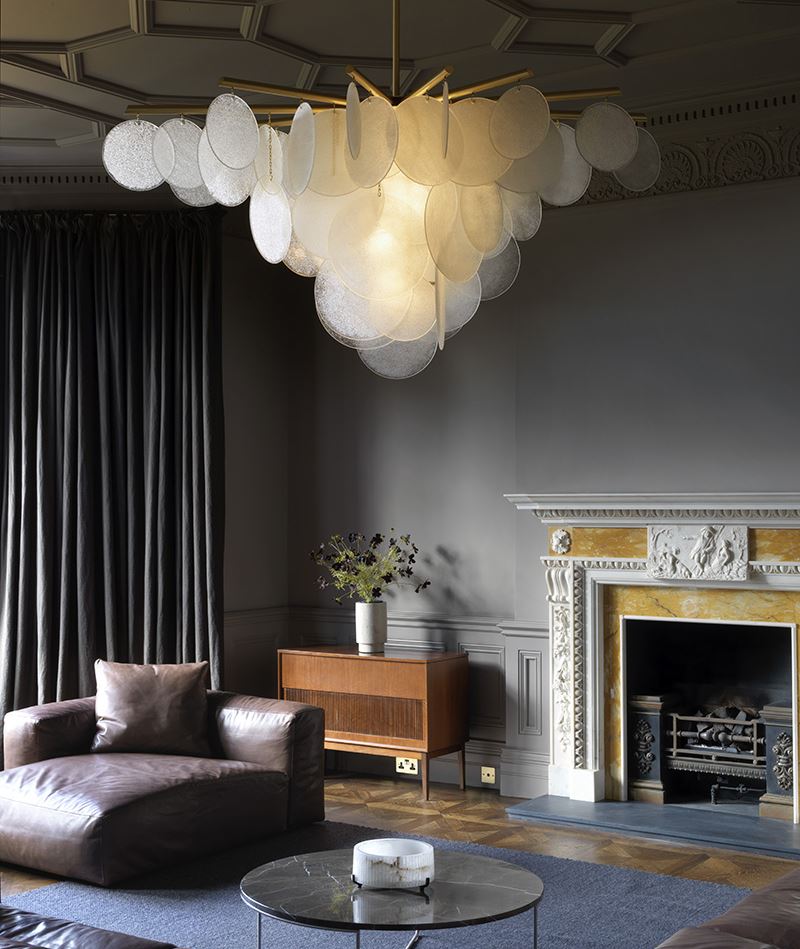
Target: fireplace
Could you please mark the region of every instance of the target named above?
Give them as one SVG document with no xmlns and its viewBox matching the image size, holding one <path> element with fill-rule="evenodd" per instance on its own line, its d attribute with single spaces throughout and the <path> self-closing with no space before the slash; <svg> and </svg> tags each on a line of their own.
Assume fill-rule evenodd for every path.
<svg viewBox="0 0 800 949">
<path fill-rule="evenodd" d="M 706 803 L 723 812 L 734 804 L 740 813 L 791 817 L 792 798 L 787 753 L 793 746 L 793 627 L 781 624 L 723 623 L 654 618 L 624 617 L 621 630 L 623 647 L 627 798 L 641 801 L 680 804 L 696 807 Z"/>
<path fill-rule="evenodd" d="M 800 820 L 797 774 L 798 719 L 796 654 L 800 613 L 800 494 L 743 495 L 511 495 L 508 500 L 548 525 L 548 551 L 542 559 L 547 585 L 551 678 L 549 794 L 581 801 L 704 799 L 750 801 L 762 816 Z M 638 752 L 650 766 L 649 774 L 632 774 Z M 636 742 L 630 732 L 641 727 Z"/>
</svg>

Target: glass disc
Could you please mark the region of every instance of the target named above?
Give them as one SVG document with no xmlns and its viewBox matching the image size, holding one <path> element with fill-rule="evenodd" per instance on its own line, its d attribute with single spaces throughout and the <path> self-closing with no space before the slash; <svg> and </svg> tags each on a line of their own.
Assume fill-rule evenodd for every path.
<svg viewBox="0 0 800 949">
<path fill-rule="evenodd" d="M 432 188 L 425 208 L 425 231 L 429 251 L 438 268 L 446 277 L 456 282 L 464 282 L 470 279 L 477 271 L 481 261 L 481 252 L 470 242 L 461 220 L 457 186 L 450 181 Z"/>
<path fill-rule="evenodd" d="M 449 134 L 450 105 L 449 96 L 449 86 L 446 79 L 442 84 L 441 116 L 442 152 L 446 155 L 448 150 Z"/>
<path fill-rule="evenodd" d="M 198 161 L 204 184 L 213 198 L 221 204 L 230 207 L 236 206 L 244 202 L 250 195 L 256 183 L 255 168 L 252 164 L 242 169 L 232 169 L 221 162 L 214 153 L 208 141 L 206 129 L 201 134 L 198 146 Z"/>
<path fill-rule="evenodd" d="M 463 153 L 463 139 L 460 126 L 451 109 L 449 115 L 447 152 L 443 151 L 442 118 L 442 103 L 423 95 L 404 100 L 395 110 L 399 126 L 399 137 L 395 161 L 400 170 L 411 179 L 421 184 L 432 186 L 445 182 L 452 177 L 452 170 L 460 164 Z"/>
<path fill-rule="evenodd" d="M 296 198 L 292 210 L 294 230 L 299 241 L 311 254 L 323 259 L 331 258 L 329 243 L 331 226 L 337 215 L 355 199 L 356 195 L 335 197 L 321 195 L 308 189 Z"/>
<path fill-rule="evenodd" d="M 526 157 L 513 161 L 511 167 L 497 182 L 501 187 L 520 193 L 541 193 L 542 189 L 554 184 L 559 176 L 564 153 L 563 141 L 556 125 L 551 121 L 545 138 L 541 145 Z"/>
<path fill-rule="evenodd" d="M 437 277 L 440 281 L 444 299 L 445 309 L 445 318 L 444 322 L 445 336 L 448 337 L 463 327 L 474 315 L 481 301 L 481 282 L 479 277 L 476 273 L 470 280 L 463 283 L 456 283 L 447 279 L 443 274 L 439 273 Z"/>
<path fill-rule="evenodd" d="M 468 98 L 455 103 L 451 108 L 451 112 L 460 124 L 463 141 L 462 160 L 456 165 L 451 177 L 457 184 L 473 186 L 487 184 L 500 178 L 511 166 L 511 159 L 500 154 L 494 146 L 489 131 L 490 123 L 496 107 L 496 101 L 482 98 Z"/>
<path fill-rule="evenodd" d="M 611 172 L 619 170 L 630 164 L 636 153 L 639 140 L 635 123 L 628 113 L 622 108 L 611 102 L 598 102 L 587 107 L 578 120 L 576 127 L 576 140 L 578 149 L 585 160 L 600 171 Z"/>
<path fill-rule="evenodd" d="M 357 156 L 353 156 L 348 149 L 344 155 L 350 177 L 361 188 L 370 188 L 376 185 L 386 177 L 393 163 L 398 144 L 398 123 L 394 108 L 381 97 L 371 96 L 360 103 L 359 109 L 361 122 L 360 131 L 360 150 Z"/>
<path fill-rule="evenodd" d="M 500 192 L 503 203 L 510 216 L 511 222 L 511 232 L 516 241 L 524 241 L 533 237 L 539 229 L 542 219 L 542 206 L 540 196 L 535 193 L 519 193 L 501 188 Z"/>
<path fill-rule="evenodd" d="M 165 127 L 168 123 L 163 123 L 157 130 L 153 140 L 153 160 L 158 171 L 164 180 L 167 180 L 175 165 L 176 158 L 174 145 L 168 131 Z M 171 121 L 177 121 L 173 119 Z"/>
<path fill-rule="evenodd" d="M 283 187 L 284 173 L 283 144 L 280 132 L 268 125 L 262 125 L 259 131 L 259 145 L 254 164 L 258 180 L 264 189 L 274 193 Z M 272 152 L 271 171 L 270 176 L 270 143 Z"/>
<path fill-rule="evenodd" d="M 237 95 L 230 93 L 223 93 L 212 101 L 208 109 L 205 128 L 212 151 L 223 164 L 233 169 L 244 169 L 255 160 L 259 142 L 259 131 L 257 122 L 248 104 Z"/>
<path fill-rule="evenodd" d="M 388 379 L 403 379 L 410 378 L 424 370 L 431 362 L 437 350 L 437 334 L 434 328 L 421 338 L 410 342 L 395 341 L 385 346 L 367 351 L 360 349 L 359 356 L 363 363 L 375 374 Z"/>
<path fill-rule="evenodd" d="M 636 154 L 631 162 L 623 168 L 613 173 L 615 178 L 624 187 L 633 192 L 642 192 L 647 190 L 655 184 L 660 174 L 661 166 L 660 150 L 656 141 L 648 131 L 642 128 L 638 128 L 638 146 Z"/>
<path fill-rule="evenodd" d="M 105 169 L 114 181 L 126 188 L 137 191 L 145 191 L 158 187 L 164 180 L 155 163 L 153 156 L 153 146 L 158 127 L 152 123 L 138 119 L 133 119 L 121 123 L 113 127 L 105 137 L 102 150 L 102 159 Z"/>
<path fill-rule="evenodd" d="M 401 171 L 383 180 L 381 186 L 383 193 L 388 197 L 392 197 L 410 206 L 420 221 L 424 222 L 425 207 L 431 190 L 429 186 L 421 185 L 407 177 Z"/>
<path fill-rule="evenodd" d="M 495 183 L 470 187 L 466 186 L 459 187 L 459 203 L 462 223 L 470 243 L 481 253 L 489 252 L 496 246 L 502 234 L 504 214 L 500 191 Z"/>
<path fill-rule="evenodd" d="M 385 336 L 403 321 L 413 295 L 409 292 L 381 300 L 369 300 L 355 293 L 344 284 L 330 261 L 325 261 L 320 268 L 315 281 L 315 301 L 318 315 L 324 327 L 341 342 L 353 348 Z"/>
<path fill-rule="evenodd" d="M 484 260 L 490 258 L 495 257 L 504 251 L 512 237 L 513 222 L 509 209 L 504 204 L 504 218 L 503 229 L 499 240 L 496 246 L 490 251 L 483 255 Z"/>
<path fill-rule="evenodd" d="M 315 128 L 314 114 L 308 103 L 303 102 L 298 107 L 293 118 L 288 138 L 286 152 L 286 169 L 288 174 L 289 194 L 296 196 L 302 194 L 308 186 L 313 168 L 315 149 Z"/>
<path fill-rule="evenodd" d="M 378 197 L 375 192 L 369 191 L 358 196 L 336 216 L 330 229 L 330 255 L 342 280 L 354 292 L 372 299 L 381 299 L 410 291 L 418 283 L 424 272 L 428 257 L 421 223 L 409 206 L 391 197 Z"/>
<path fill-rule="evenodd" d="M 492 300 L 506 292 L 513 284 L 518 274 L 520 267 L 520 251 L 517 243 L 513 238 L 502 253 L 492 258 L 486 258 L 481 265 L 478 274 L 480 281 L 482 300 Z"/>
<path fill-rule="evenodd" d="M 489 130 L 493 145 L 500 154 L 511 159 L 518 159 L 530 154 L 542 144 L 548 132 L 550 120 L 550 111 L 548 102 L 539 90 L 529 85 L 517 85 L 504 93 L 497 102 L 490 119 Z"/>
<path fill-rule="evenodd" d="M 195 207 L 206 207 L 214 204 L 215 200 L 208 190 L 202 180 L 198 187 L 188 189 L 180 188 L 174 185 L 170 185 L 171 190 L 179 200 L 188 205 Z"/>
<path fill-rule="evenodd" d="M 562 123 L 558 127 L 564 146 L 564 156 L 559 177 L 555 183 L 545 188 L 541 189 L 539 193 L 542 199 L 552 206 L 563 206 L 573 204 L 583 196 L 588 188 L 591 179 L 592 167 L 583 157 L 578 150 L 576 144 L 576 133 L 571 127 Z"/>
<path fill-rule="evenodd" d="M 414 288 L 411 297 L 409 306 L 403 319 L 399 324 L 386 334 L 390 339 L 404 342 L 409 342 L 425 336 L 436 324 L 436 304 L 434 284 L 423 277 Z"/>
<path fill-rule="evenodd" d="M 348 86 L 346 97 L 346 119 L 347 141 L 348 147 L 346 151 L 353 159 L 357 159 L 361 149 L 362 125 L 358 89 L 353 81 Z"/>
<path fill-rule="evenodd" d="M 322 259 L 311 253 L 301 244 L 293 232 L 289 248 L 282 262 L 295 274 L 305 277 L 312 277 L 316 276 L 322 263 Z"/>
<path fill-rule="evenodd" d="M 188 119 L 175 118 L 169 120 L 160 126 L 154 144 L 154 158 L 159 165 L 159 154 L 163 149 L 163 139 L 167 138 L 170 142 L 173 157 L 171 170 L 163 175 L 170 185 L 184 189 L 195 189 L 203 184 L 198 162 L 198 146 L 202 131 L 198 125 Z"/>
<path fill-rule="evenodd" d="M 343 195 L 353 192 L 357 186 L 350 176 L 345 159 L 347 148 L 346 118 L 343 109 L 333 109 L 326 112 L 319 112 L 314 116 L 315 126 L 315 145 L 314 164 L 308 187 L 315 192 L 331 196 Z"/>
<path fill-rule="evenodd" d="M 251 232 L 256 246 L 260 253 L 268 262 L 276 264 L 282 261 L 289 249 L 292 235 L 291 212 L 287 196 L 281 187 L 276 193 L 267 190 L 257 181 L 249 205 L 249 217 Z"/>
</svg>

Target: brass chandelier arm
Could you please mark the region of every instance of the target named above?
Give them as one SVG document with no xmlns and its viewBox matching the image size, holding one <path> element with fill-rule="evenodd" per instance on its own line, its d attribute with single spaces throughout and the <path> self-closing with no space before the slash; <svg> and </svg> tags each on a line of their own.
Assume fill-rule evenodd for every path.
<svg viewBox="0 0 800 949">
<path fill-rule="evenodd" d="M 566 110 L 550 111 L 550 119 L 557 121 L 576 121 L 581 117 L 582 113 L 576 110 Z M 631 119 L 638 124 L 645 124 L 648 120 L 647 115 L 640 113 L 629 113 Z"/>
<path fill-rule="evenodd" d="M 400 0 L 392 0 L 392 95 L 395 99 L 399 97 L 400 91 Z"/>
<path fill-rule="evenodd" d="M 382 98 L 387 102 L 391 101 L 387 95 L 377 86 L 352 65 L 348 65 L 345 70 L 346 74 L 355 82 L 372 95 Z"/>
<path fill-rule="evenodd" d="M 543 92 L 544 97 L 550 102 L 566 101 L 593 98 L 604 98 L 622 95 L 620 87 L 609 87 L 607 88 L 575 89 L 576 90 L 563 90 L 548 92 Z"/>
<path fill-rule="evenodd" d="M 519 71 L 483 81 L 463 87 L 449 91 L 449 99 L 451 102 L 474 94 L 507 85 L 532 77 L 534 73 L 532 69 L 528 68 Z"/>
<path fill-rule="evenodd" d="M 206 115 L 209 107 L 190 103 L 163 103 L 161 104 L 133 104 L 126 107 L 125 114 L 130 116 L 145 115 L 187 115 Z M 249 106 L 255 115 L 293 116 L 296 110 L 296 106 L 288 106 L 284 103 L 267 103 Z M 313 112 L 329 111 L 333 106 L 318 106 L 311 107 Z"/>
<path fill-rule="evenodd" d="M 408 99 L 420 96 L 425 94 L 431 89 L 438 85 L 449 77 L 453 73 L 454 68 L 451 64 L 443 68 L 440 72 L 417 88 L 406 97 Z"/>
<path fill-rule="evenodd" d="M 346 99 L 306 90 L 289 87 L 284 87 L 228 77 L 223 77 L 218 82 L 218 86 L 238 90 L 275 95 L 283 97 L 340 106 L 346 106 Z"/>
</svg>

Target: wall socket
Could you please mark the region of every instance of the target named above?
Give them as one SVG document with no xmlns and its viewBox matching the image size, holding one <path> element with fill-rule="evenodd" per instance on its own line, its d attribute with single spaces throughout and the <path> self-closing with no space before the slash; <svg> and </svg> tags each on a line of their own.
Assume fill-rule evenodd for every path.
<svg viewBox="0 0 800 949">
<path fill-rule="evenodd" d="M 481 767 L 481 782 L 484 784 L 489 784 L 494 785 L 496 782 L 496 769 L 493 767 Z"/>
<path fill-rule="evenodd" d="M 416 775 L 419 773 L 419 764 L 417 759 L 402 757 L 396 757 L 396 773 Z"/>
</svg>

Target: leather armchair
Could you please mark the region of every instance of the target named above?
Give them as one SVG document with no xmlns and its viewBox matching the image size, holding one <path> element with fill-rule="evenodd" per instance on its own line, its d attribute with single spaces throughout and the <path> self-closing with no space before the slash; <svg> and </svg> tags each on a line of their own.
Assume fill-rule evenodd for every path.
<svg viewBox="0 0 800 949">
<path fill-rule="evenodd" d="M 0 860 L 63 876 L 74 877 L 107 886 L 149 869 L 219 850 L 324 818 L 324 722 L 322 709 L 298 703 L 220 692 L 208 693 L 210 758 L 163 754 L 89 753 L 95 729 L 94 698 L 87 698 L 38 706 L 9 713 L 5 719 L 5 771 L 0 774 Z"/>
<path fill-rule="evenodd" d="M 157 942 L 54 918 L 46 917 L 11 907 L 0 905 L 0 949 L 28 949 L 33 946 L 42 949 L 119 949 L 177 949 L 172 943 Z"/>
</svg>

